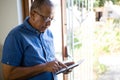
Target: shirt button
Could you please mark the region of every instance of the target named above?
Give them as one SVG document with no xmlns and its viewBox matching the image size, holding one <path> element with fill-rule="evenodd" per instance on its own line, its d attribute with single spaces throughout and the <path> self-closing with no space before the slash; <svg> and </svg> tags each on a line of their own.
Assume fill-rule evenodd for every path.
<svg viewBox="0 0 120 80">
<path fill-rule="evenodd" d="M 6 63 L 9 64 L 9 62 Z"/>
</svg>

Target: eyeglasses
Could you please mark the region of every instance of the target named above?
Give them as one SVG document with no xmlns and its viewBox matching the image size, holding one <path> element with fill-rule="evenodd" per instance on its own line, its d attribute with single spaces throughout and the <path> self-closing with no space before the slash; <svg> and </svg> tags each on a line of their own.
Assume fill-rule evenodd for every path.
<svg viewBox="0 0 120 80">
<path fill-rule="evenodd" d="M 46 22 L 54 20 L 52 19 L 54 18 L 47 17 L 42 15 L 36 11 L 37 14 L 42 17 L 42 19 Z"/>
</svg>

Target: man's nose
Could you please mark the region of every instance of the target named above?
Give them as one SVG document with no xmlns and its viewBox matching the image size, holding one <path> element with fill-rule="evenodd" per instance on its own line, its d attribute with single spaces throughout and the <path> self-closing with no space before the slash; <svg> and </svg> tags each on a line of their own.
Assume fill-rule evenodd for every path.
<svg viewBox="0 0 120 80">
<path fill-rule="evenodd" d="M 46 22 L 46 26 L 50 26 L 51 25 L 51 21 L 47 21 L 49 22 Z"/>
</svg>

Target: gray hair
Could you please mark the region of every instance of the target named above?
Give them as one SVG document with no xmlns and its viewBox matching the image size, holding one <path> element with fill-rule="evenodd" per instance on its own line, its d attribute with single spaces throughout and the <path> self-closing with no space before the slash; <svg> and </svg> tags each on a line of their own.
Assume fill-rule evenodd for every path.
<svg viewBox="0 0 120 80">
<path fill-rule="evenodd" d="M 46 4 L 47 5 L 51 7 L 53 7 L 54 6 L 52 2 L 50 1 L 52 0 L 34 0 L 34 1 L 31 6 L 30 11 L 37 10 L 41 10 L 41 7 Z"/>
</svg>

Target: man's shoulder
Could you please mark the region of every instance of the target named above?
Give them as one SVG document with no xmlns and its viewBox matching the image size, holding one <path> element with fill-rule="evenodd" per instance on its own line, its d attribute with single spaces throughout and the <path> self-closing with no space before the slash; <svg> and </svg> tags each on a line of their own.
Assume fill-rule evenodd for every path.
<svg viewBox="0 0 120 80">
<path fill-rule="evenodd" d="M 7 36 L 11 36 L 15 37 L 19 36 L 22 28 L 23 24 L 19 25 L 18 25 L 14 27 L 14 28 L 10 30 Z"/>
</svg>

